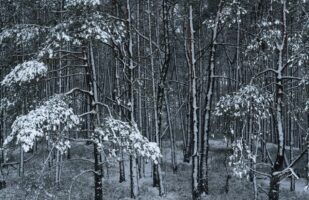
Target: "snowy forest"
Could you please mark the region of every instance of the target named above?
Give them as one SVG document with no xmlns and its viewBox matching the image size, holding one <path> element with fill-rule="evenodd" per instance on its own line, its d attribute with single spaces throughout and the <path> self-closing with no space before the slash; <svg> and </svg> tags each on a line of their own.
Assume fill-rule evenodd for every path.
<svg viewBox="0 0 309 200">
<path fill-rule="evenodd" d="M 309 1 L 305 0 L 0 0 L 0 200 L 113 200 L 120 199 L 163 200 L 309 200 L 309 66 Z"/>
</svg>

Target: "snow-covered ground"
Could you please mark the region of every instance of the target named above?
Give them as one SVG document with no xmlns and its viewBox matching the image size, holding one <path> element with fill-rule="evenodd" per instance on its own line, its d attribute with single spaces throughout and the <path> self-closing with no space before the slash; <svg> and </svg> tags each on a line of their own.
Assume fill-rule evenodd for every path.
<svg viewBox="0 0 309 200">
<path fill-rule="evenodd" d="M 42 161 L 46 155 L 42 154 L 37 155 L 35 160 L 25 163 L 25 178 L 20 178 L 17 173 L 18 169 L 10 168 L 9 171 L 10 175 L 7 181 L 7 188 L 0 191 L 0 200 L 33 200 L 37 191 L 40 191 L 39 200 L 68 200 L 68 190 L 73 177 L 84 170 L 93 169 L 91 163 L 73 159 L 82 157 L 86 159 L 91 159 L 91 153 L 92 146 L 79 145 L 77 144 L 72 146 L 72 159 L 68 160 L 64 159 L 62 170 L 61 187 L 55 187 L 54 182 L 55 171 L 53 167 L 47 169 L 41 182 L 36 181 L 42 168 Z M 178 171 L 173 174 L 170 156 L 170 148 L 167 142 L 163 149 L 163 159 L 162 166 L 164 183 L 166 194 L 163 198 L 158 196 L 158 189 L 152 187 L 152 168 L 150 163 L 146 164 L 145 175 L 140 181 L 140 196 L 136 199 L 143 200 L 187 200 L 191 199 L 191 164 L 183 162 L 183 155 L 181 143 L 177 143 L 177 157 Z M 232 177 L 229 181 L 229 192 L 225 193 L 226 179 L 227 175 L 232 173 L 226 169 L 224 162 L 229 151 L 224 140 L 210 140 L 210 153 L 209 157 L 210 167 L 210 180 L 209 184 L 210 190 L 210 194 L 203 200 L 249 200 L 253 199 L 253 184 L 246 179 L 240 179 L 236 177 Z M 129 163 L 126 161 L 126 182 L 119 183 L 118 162 L 111 162 L 108 168 L 105 165 L 104 199 L 109 200 L 129 200 Z M 86 174 L 75 181 L 72 193 L 72 200 L 85 200 L 92 199 L 94 188 L 92 174 Z M 294 199 L 305 200 L 309 200 L 308 192 L 304 192 L 305 181 L 302 179 L 296 181 L 296 192 L 289 192 L 289 180 L 284 180 L 281 185 L 280 200 L 290 200 Z M 265 179 L 259 180 L 259 184 L 263 186 L 263 189 L 267 192 L 269 181 Z M 261 189 L 259 199 L 263 200 L 268 198 Z M 45 189 L 37 190 L 42 184 Z M 16 157 L 18 156 L 18 151 L 15 151 Z M 39 148 L 44 148 L 40 145 Z M 26 154 L 27 157 L 31 154 Z"/>
</svg>

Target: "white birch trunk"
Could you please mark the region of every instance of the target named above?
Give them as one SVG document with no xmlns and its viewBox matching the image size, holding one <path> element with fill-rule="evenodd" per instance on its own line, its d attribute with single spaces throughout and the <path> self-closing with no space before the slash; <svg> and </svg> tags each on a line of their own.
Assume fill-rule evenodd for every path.
<svg viewBox="0 0 309 200">
<path fill-rule="evenodd" d="M 132 33 L 131 28 L 132 30 L 131 11 L 130 4 L 130 0 L 126 0 L 127 6 L 127 27 L 129 43 L 128 49 L 129 63 L 128 67 L 129 69 L 129 88 L 130 116 L 130 123 L 133 125 L 135 123 L 134 112 L 135 105 L 134 104 L 134 91 L 133 84 L 134 80 L 133 73 L 134 68 L 133 59 L 133 48 Z M 138 195 L 138 170 L 137 166 L 136 159 L 134 156 L 130 156 L 130 182 L 131 198 L 136 198 Z"/>
<path fill-rule="evenodd" d="M 194 33 L 193 20 L 193 12 L 192 5 L 190 5 L 189 8 L 189 25 L 190 37 L 188 53 L 189 59 L 189 65 L 191 73 L 191 96 L 192 100 L 191 111 L 192 119 L 191 126 L 192 138 L 193 142 L 192 147 L 192 198 L 195 199 L 199 198 L 198 179 L 198 137 L 199 139 L 198 132 L 198 121 L 197 123 L 198 118 L 197 97 L 196 74 L 196 70 L 195 51 Z"/>
</svg>

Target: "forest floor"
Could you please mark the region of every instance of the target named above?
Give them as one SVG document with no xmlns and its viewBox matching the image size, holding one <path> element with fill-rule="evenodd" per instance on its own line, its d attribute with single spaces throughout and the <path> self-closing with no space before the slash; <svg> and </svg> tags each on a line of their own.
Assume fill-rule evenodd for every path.
<svg viewBox="0 0 309 200">
<path fill-rule="evenodd" d="M 18 166 L 13 166 L 3 170 L 4 174 L 6 174 L 7 188 L 0 190 L 0 200 L 31 200 L 35 199 L 42 200 L 68 200 L 69 190 L 73 177 L 86 170 L 92 169 L 92 164 L 84 160 L 74 159 L 82 157 L 86 159 L 91 159 L 91 155 L 92 146 L 78 145 L 73 145 L 71 152 L 72 159 L 68 160 L 64 159 L 62 170 L 60 186 L 54 186 L 55 166 L 43 168 L 43 162 L 47 156 L 47 151 L 41 154 L 35 155 L 36 158 L 31 160 L 25 164 L 25 174 L 23 178 L 18 177 Z M 164 158 L 162 164 L 163 176 L 166 193 L 166 197 L 159 197 L 157 189 L 152 187 L 151 167 L 150 163 L 146 164 L 145 171 L 145 178 L 140 179 L 140 196 L 136 199 L 145 200 L 191 200 L 191 165 L 183 162 L 182 147 L 178 145 L 177 157 L 178 169 L 174 174 L 170 160 L 170 151 L 167 143 L 163 149 Z M 225 167 L 226 160 L 229 150 L 223 140 L 210 140 L 210 155 L 209 159 L 210 165 L 210 181 L 209 185 L 210 193 L 204 200 L 249 200 L 253 199 L 253 184 L 246 179 L 240 179 L 236 177 L 232 177 L 229 181 L 228 187 L 229 191 L 226 193 L 226 176 L 232 172 Z M 105 172 L 104 191 L 104 199 L 107 200 L 129 200 L 129 180 L 119 184 L 118 163 L 113 161 Z M 71 193 L 72 200 L 91 200 L 93 195 L 94 187 L 92 174 L 84 174 L 74 181 Z M 284 180 L 281 187 L 280 199 L 285 200 L 309 200 L 309 192 L 304 191 L 305 182 L 302 180 L 296 180 L 296 192 L 289 192 L 289 180 Z M 259 190 L 259 199 L 263 200 L 267 198 L 266 194 L 267 190 L 268 180 L 264 179 L 259 179 L 258 183 L 264 188 Z M 126 164 L 126 179 L 128 180 L 128 161 Z M 18 160 L 18 153 L 16 150 L 16 157 Z M 27 153 L 26 158 L 32 155 Z M 41 176 L 43 170 L 45 176 Z"/>
</svg>

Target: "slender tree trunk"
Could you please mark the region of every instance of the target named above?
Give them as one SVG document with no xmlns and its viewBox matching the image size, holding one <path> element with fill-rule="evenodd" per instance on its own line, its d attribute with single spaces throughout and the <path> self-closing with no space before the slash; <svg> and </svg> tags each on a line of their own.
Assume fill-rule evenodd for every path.
<svg viewBox="0 0 309 200">
<path fill-rule="evenodd" d="M 160 134 L 162 115 L 162 107 L 164 91 L 164 82 L 166 77 L 167 69 L 164 67 L 168 67 L 165 65 L 163 65 L 160 76 L 161 76 L 160 81 L 158 88 L 158 92 L 157 93 L 156 88 L 154 66 L 154 61 L 152 44 L 151 19 L 151 13 L 149 12 L 148 16 L 149 28 L 149 39 L 150 57 L 151 61 L 152 83 L 152 87 L 153 103 L 154 107 L 155 135 L 155 140 L 157 144 L 160 144 Z M 160 159 L 158 163 L 159 164 L 154 165 L 153 170 L 153 186 L 158 187 L 159 187 L 159 195 L 162 196 L 164 195 L 164 190 L 162 176 L 161 168 L 160 163 Z M 148 9 L 150 10 L 150 0 L 148 0 Z"/>
<path fill-rule="evenodd" d="M 7 113 L 6 109 L 3 109 L 3 117 L 2 126 L 1 141 L 1 147 L 3 146 L 4 140 L 7 136 L 7 131 L 6 133 L 7 125 L 6 121 L 7 119 Z M 1 164 L 1 161 L 4 165 L 7 161 L 7 149 L 3 148 L 2 147 L 1 154 L 2 152 L 2 156 L 0 164 Z"/>
<path fill-rule="evenodd" d="M 24 176 L 24 151 L 22 147 L 22 144 L 20 144 L 20 159 L 19 172 L 19 176 L 22 177 Z M 25 114 L 26 110 L 25 112 L 25 102 L 23 102 L 22 105 L 22 114 Z"/>
<path fill-rule="evenodd" d="M 94 143 L 93 147 L 94 165 L 95 175 L 94 173 L 95 189 L 95 200 L 102 200 L 103 198 L 103 192 L 102 175 L 102 168 L 99 164 L 100 158 L 100 153 L 98 152 L 98 148 L 96 143 Z"/>
<path fill-rule="evenodd" d="M 254 153 L 253 152 L 253 118 L 250 114 L 249 119 L 249 125 L 248 140 L 250 152 Z M 254 173 L 251 169 L 249 173 L 249 178 L 250 182 L 253 182 L 254 180 Z M 252 170 L 253 168 L 253 161 L 251 158 L 250 161 L 249 165 Z"/>
<path fill-rule="evenodd" d="M 116 102 L 119 119 L 121 120 L 123 116 L 123 112 L 122 112 L 120 99 L 121 97 L 121 93 L 120 76 L 119 71 L 120 67 L 120 63 L 117 57 L 118 55 L 121 58 L 119 59 L 123 59 L 121 52 L 118 52 L 119 53 L 117 56 L 117 52 L 115 52 L 114 51 L 115 63 L 114 77 L 115 79 L 114 98 L 115 103 Z M 125 170 L 124 155 L 123 150 L 120 146 L 120 152 L 119 171 L 119 182 L 121 183 L 126 181 L 125 174 Z M 117 17 L 119 17 L 119 6 L 117 2 L 117 0 L 114 0 L 114 6 L 115 12 Z"/>
<path fill-rule="evenodd" d="M 20 147 L 20 159 L 19 172 L 19 176 L 23 177 L 24 175 L 24 152 L 21 144 Z"/>
<path fill-rule="evenodd" d="M 197 99 L 196 70 L 195 49 L 194 33 L 193 20 L 193 11 L 191 3 L 189 6 L 189 39 L 190 41 L 188 42 L 189 46 L 187 52 L 187 58 L 189 66 L 190 73 L 191 75 L 190 79 L 191 83 L 191 108 L 190 119 L 192 120 L 190 123 L 190 127 L 191 127 L 190 131 L 192 135 L 193 144 L 192 147 L 192 199 L 197 199 L 201 196 L 200 195 L 198 187 L 198 141 L 199 138 L 198 133 L 198 116 Z"/>
<path fill-rule="evenodd" d="M 119 75 L 118 66 L 119 62 L 117 60 L 116 62 L 115 74 L 116 82 L 116 88 L 115 86 L 116 92 L 116 96 L 115 100 L 117 104 L 118 108 L 118 114 L 120 119 L 122 118 L 122 114 L 120 102 L 120 95 L 121 97 L 120 90 Z M 119 162 L 119 182 L 121 183 L 125 181 L 126 181 L 125 176 L 125 172 L 124 157 L 123 152 L 121 146 L 120 148 L 121 160 Z"/>
<path fill-rule="evenodd" d="M 189 163 L 192 155 L 192 152 L 193 140 L 192 131 L 191 133 L 192 127 L 191 128 L 192 122 L 192 114 L 191 116 L 192 110 L 192 78 L 191 80 L 192 74 L 191 76 L 192 71 L 190 67 L 189 68 L 188 73 L 188 77 L 189 81 L 188 82 L 188 93 L 187 114 L 186 119 L 187 123 L 187 127 L 186 129 L 187 133 L 185 143 L 186 144 L 184 154 L 184 162 L 185 162 Z M 187 62 L 190 66 L 190 61 L 188 57 L 187 60 Z M 187 49 L 187 46 L 185 41 L 185 49 Z"/>
<path fill-rule="evenodd" d="M 91 115 L 90 118 L 90 130 L 94 131 L 95 128 L 100 122 L 98 111 L 98 108 L 96 102 L 98 102 L 97 84 L 96 77 L 96 70 L 94 61 L 93 48 L 92 43 L 90 40 L 88 55 L 86 49 L 87 48 L 83 48 L 83 52 L 84 58 L 83 58 L 85 66 L 86 66 L 86 80 L 88 88 L 92 93 L 89 97 L 90 108 L 92 111 L 96 111 L 96 115 Z M 103 175 L 103 165 L 100 165 L 101 157 L 97 144 L 94 141 L 93 145 L 94 167 L 94 171 L 95 171 L 94 175 L 95 189 L 95 200 L 102 200 L 103 198 L 103 185 L 102 181 Z M 90 57 L 90 60 L 87 58 Z"/>
<path fill-rule="evenodd" d="M 283 168 L 284 161 L 285 143 L 285 134 L 283 126 L 283 118 L 282 114 L 283 106 L 283 81 L 282 77 L 284 68 L 283 61 L 283 51 L 286 40 L 286 0 L 282 0 L 283 7 L 282 12 L 283 18 L 283 22 L 282 39 L 281 44 L 277 44 L 277 50 L 279 51 L 278 66 L 276 76 L 276 91 L 275 96 L 276 116 L 275 123 L 278 140 L 278 148 L 277 152 L 276 159 L 272 168 L 271 176 L 270 180 L 269 197 L 270 200 L 278 200 L 279 198 L 280 175 L 280 172 Z"/>
<path fill-rule="evenodd" d="M 141 35 L 137 34 L 137 53 L 138 71 L 138 82 L 139 80 L 138 89 L 138 126 L 141 131 L 143 127 L 142 124 L 142 90 L 141 77 L 142 79 L 141 68 L 141 59 L 140 40 L 140 36 Z M 138 0 L 137 3 L 137 9 L 136 7 L 137 13 L 137 28 L 139 31 L 140 27 L 140 0 Z M 145 161 L 141 158 L 143 157 L 138 157 L 137 162 L 138 160 L 138 172 L 139 178 L 142 178 L 142 162 Z"/>
<path fill-rule="evenodd" d="M 282 111 L 283 89 L 281 74 L 282 73 L 278 70 L 279 71 L 276 80 L 276 121 L 275 119 L 276 126 L 276 130 L 278 137 L 278 149 L 277 153 L 276 160 L 272 169 L 271 177 L 270 181 L 269 198 L 271 200 L 278 200 L 279 198 L 279 184 L 280 179 L 278 175 L 278 171 L 279 172 L 283 169 L 284 159 L 285 143 L 284 138 L 285 140 L 285 135 L 283 127 Z M 283 62 L 281 61 L 279 60 L 279 63 Z"/>
<path fill-rule="evenodd" d="M 59 72 L 58 77 L 59 75 L 58 83 L 59 89 L 58 87 L 58 91 L 61 95 L 62 91 L 63 93 L 62 88 L 62 66 L 63 62 L 62 61 L 62 43 L 64 42 L 60 41 L 59 62 Z M 58 187 L 60 186 L 60 172 L 61 168 L 60 152 L 57 148 L 56 150 L 56 175 L 55 180 L 57 188 Z M 63 4 L 62 6 L 63 1 L 61 1 L 61 11 L 60 9 L 61 15 L 61 23 L 62 21 L 62 12 Z"/>
<path fill-rule="evenodd" d="M 130 121 L 131 125 L 135 124 L 134 109 L 135 109 L 134 98 L 134 75 L 133 70 L 134 72 L 133 55 L 133 47 L 132 30 L 131 32 L 132 26 L 132 21 L 131 15 L 130 0 L 127 0 L 127 4 L 126 6 L 127 12 L 127 16 L 128 46 L 128 54 L 129 62 L 127 68 L 128 66 L 128 75 L 129 83 L 128 94 L 130 109 L 129 113 Z M 138 195 L 138 171 L 136 159 L 134 156 L 130 155 L 130 193 L 131 198 L 136 198 Z"/>
<path fill-rule="evenodd" d="M 60 151 L 58 150 L 56 150 L 56 176 L 55 180 L 56 178 L 56 184 L 58 188 L 60 184 L 60 169 L 61 171 L 60 164 Z"/>
<path fill-rule="evenodd" d="M 258 187 L 257 182 L 256 175 L 253 171 L 253 176 L 254 192 L 254 200 L 258 200 Z M 259 146 L 259 139 L 255 139 L 255 152 L 254 154 L 257 158 Z M 258 132 L 259 134 L 262 130 L 262 128 L 261 119 L 258 119 Z M 257 165 L 256 159 L 253 164 L 253 170 L 256 171 L 256 163 Z"/>
<path fill-rule="evenodd" d="M 169 126 L 170 139 L 171 149 L 171 157 L 173 172 L 175 173 L 177 170 L 177 165 L 176 150 L 175 135 L 173 129 L 171 117 L 170 113 L 170 109 L 169 105 L 168 96 L 167 92 L 165 92 L 165 98 L 167 113 L 168 122 Z"/>
<path fill-rule="evenodd" d="M 200 169 L 200 175 L 199 188 L 201 193 L 209 194 L 208 181 L 208 163 L 209 141 L 210 130 L 211 114 L 211 108 L 213 93 L 214 86 L 215 60 L 216 48 L 219 20 L 220 15 L 222 7 L 222 1 L 220 1 L 218 7 L 217 15 L 214 24 L 215 22 L 212 32 L 212 36 L 210 53 L 210 57 L 208 69 L 208 83 L 206 93 L 205 105 L 203 117 L 203 128 L 201 146 L 201 153 L 200 166 L 199 171 Z"/>
<path fill-rule="evenodd" d="M 304 148 L 307 148 L 307 161 L 306 159 L 307 163 L 306 169 L 307 171 L 307 178 L 306 176 L 307 185 L 309 185 L 309 137 L 307 133 L 306 138 L 306 147 Z M 306 94 L 308 100 L 309 98 L 309 85 L 306 85 Z M 309 111 L 307 111 L 307 126 L 309 126 Z"/>
<path fill-rule="evenodd" d="M 294 146 L 294 122 L 292 118 L 292 116 L 289 117 L 290 123 L 290 149 L 288 150 L 290 150 L 289 154 L 290 152 L 290 164 L 294 159 L 294 154 L 293 150 Z M 290 178 L 290 191 L 295 191 L 295 178 L 296 177 L 292 176 Z M 290 115 L 292 115 L 291 113 Z"/>
</svg>

